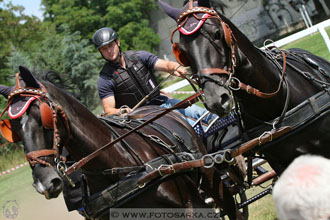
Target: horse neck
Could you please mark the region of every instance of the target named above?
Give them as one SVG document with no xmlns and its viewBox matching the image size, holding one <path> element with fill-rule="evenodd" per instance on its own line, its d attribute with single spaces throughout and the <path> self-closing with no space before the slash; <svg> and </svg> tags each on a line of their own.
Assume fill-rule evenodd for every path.
<svg viewBox="0 0 330 220">
<path fill-rule="evenodd" d="M 66 147 L 75 161 L 77 161 L 91 153 L 107 143 L 110 142 L 112 134 L 108 128 L 92 113 L 83 105 L 77 100 L 66 93 L 57 88 L 51 84 L 44 84 L 47 85 L 47 90 L 51 97 L 53 101 L 62 106 L 67 119 L 68 119 L 70 132 L 70 138 L 68 143 Z"/>
<path fill-rule="evenodd" d="M 224 22 L 228 24 L 233 33 L 237 41 L 237 48 L 236 55 L 238 59 L 238 63 L 235 72 L 236 76 L 245 83 L 249 83 L 251 86 L 256 86 L 260 89 L 273 90 L 275 86 L 266 82 L 273 82 L 279 80 L 279 74 L 278 70 L 274 71 L 275 67 L 273 63 L 263 54 L 253 44 L 232 22 L 223 16 L 220 15 Z M 259 86 L 255 82 L 260 82 Z"/>
<path fill-rule="evenodd" d="M 269 93 L 275 92 L 278 88 L 279 85 L 281 72 L 272 61 L 265 56 L 260 50 L 256 48 L 248 38 L 230 21 L 226 17 L 221 18 L 228 24 L 234 35 L 237 41 L 237 48 L 236 54 L 238 62 L 234 76 L 238 78 L 242 82 L 255 88 L 262 92 Z M 284 90 L 281 88 L 279 95 L 272 98 L 265 99 L 259 98 L 244 91 L 234 91 L 235 96 L 239 98 L 239 100 L 247 113 L 254 116 L 259 119 L 264 120 L 269 120 L 278 116 L 282 111 L 286 94 Z M 251 124 L 255 124 L 257 122 L 253 119 Z"/>
</svg>

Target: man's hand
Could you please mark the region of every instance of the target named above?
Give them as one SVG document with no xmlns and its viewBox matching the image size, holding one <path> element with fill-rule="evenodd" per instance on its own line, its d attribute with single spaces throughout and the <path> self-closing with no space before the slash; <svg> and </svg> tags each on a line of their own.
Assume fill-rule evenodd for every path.
<svg viewBox="0 0 330 220">
<path fill-rule="evenodd" d="M 177 76 L 178 77 L 185 78 L 185 77 L 188 73 L 185 67 L 181 66 L 179 67 L 174 71 L 173 75 Z"/>
<path fill-rule="evenodd" d="M 123 106 L 121 106 L 119 110 L 119 116 L 123 118 L 127 116 L 128 114 L 132 112 L 132 109 L 125 105 Z"/>
</svg>

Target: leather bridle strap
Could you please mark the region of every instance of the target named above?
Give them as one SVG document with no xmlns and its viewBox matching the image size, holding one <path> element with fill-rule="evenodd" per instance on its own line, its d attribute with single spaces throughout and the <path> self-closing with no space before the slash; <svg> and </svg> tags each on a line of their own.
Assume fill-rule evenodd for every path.
<svg viewBox="0 0 330 220">
<path fill-rule="evenodd" d="M 36 165 L 34 164 L 42 164 L 51 167 L 53 167 L 50 163 L 43 160 L 39 159 L 39 157 L 45 157 L 53 155 L 55 155 L 56 151 L 53 149 L 42 149 L 44 150 L 33 151 L 26 154 L 26 158 L 30 165 L 33 167 Z"/>
<path fill-rule="evenodd" d="M 0 119 L 7 110 L 15 96 L 35 96 L 41 104 L 40 96 L 47 100 L 51 103 L 53 114 L 52 116 L 54 133 L 53 140 L 53 149 L 46 149 L 34 151 L 27 153 L 26 157 L 28 161 L 32 167 L 37 163 L 53 167 L 50 163 L 37 158 L 39 157 L 44 157 L 53 155 L 57 158 L 61 159 L 59 150 L 60 142 L 60 137 L 57 125 L 58 113 L 64 120 L 64 124 L 66 128 L 67 132 L 67 137 L 64 146 L 66 145 L 69 139 L 70 135 L 70 131 L 67 118 L 63 110 L 62 106 L 55 103 L 50 100 L 47 95 L 48 93 L 44 85 L 39 82 L 41 89 L 26 87 L 21 87 L 19 79 L 19 73 L 16 73 L 16 87 L 8 96 L 8 103 L 6 107 L 1 114 Z"/>
<path fill-rule="evenodd" d="M 223 69 L 217 68 L 204 68 L 206 69 L 202 69 L 201 72 L 203 74 L 209 75 L 214 74 L 224 74 L 231 75 L 231 73 Z"/>
<path fill-rule="evenodd" d="M 283 66 L 282 70 L 281 77 L 277 90 L 275 92 L 269 93 L 262 92 L 259 90 L 243 83 L 241 82 L 239 82 L 239 88 L 245 91 L 250 94 L 252 94 L 261 98 L 270 98 L 275 96 L 280 90 L 282 86 L 284 78 L 286 71 L 286 55 L 284 51 L 281 51 L 283 59 Z"/>
<path fill-rule="evenodd" d="M 217 68 L 206 68 L 201 70 L 202 75 L 203 74 L 209 75 L 216 74 L 225 74 L 229 76 L 229 80 L 231 80 L 232 81 L 227 84 L 231 87 L 229 88 L 234 88 L 233 84 L 237 83 L 237 84 L 234 90 L 238 90 L 240 89 L 245 91 L 250 94 L 254 95 L 261 98 L 270 98 L 276 95 L 280 90 L 283 83 L 284 78 L 286 71 L 286 55 L 284 51 L 281 51 L 283 59 L 283 66 L 282 70 L 281 77 L 278 88 L 275 92 L 269 93 L 261 92 L 260 90 L 253 87 L 249 85 L 247 85 L 241 82 L 236 78 L 232 78 L 230 77 L 234 74 L 223 69 Z"/>
<path fill-rule="evenodd" d="M 170 112 L 176 109 L 186 108 L 196 102 L 197 98 L 201 95 L 201 93 L 197 93 L 183 100 L 172 107 L 170 108 L 164 109 L 164 111 L 157 115 L 151 118 L 135 128 L 126 133 L 112 141 L 104 145 L 98 149 L 82 159 L 75 163 L 67 169 L 66 174 L 67 175 L 71 174 L 73 172 L 77 169 L 81 167 L 91 160 L 98 156 L 99 155 L 106 149 L 112 146 L 137 130 L 138 130 L 149 124 L 157 119 Z"/>
</svg>

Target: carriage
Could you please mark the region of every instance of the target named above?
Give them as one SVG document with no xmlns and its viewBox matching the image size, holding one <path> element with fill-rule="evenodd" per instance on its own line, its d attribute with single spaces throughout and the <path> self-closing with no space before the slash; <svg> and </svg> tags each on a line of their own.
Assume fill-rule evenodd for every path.
<svg viewBox="0 0 330 220">
<path fill-rule="evenodd" d="M 204 92 L 205 105 L 210 111 L 222 116 L 204 130 L 198 120 L 193 129 L 171 110 L 188 106 L 202 94 L 198 93 L 169 109 L 162 109 L 154 107 L 143 107 L 138 109 L 128 118 L 97 118 L 76 100 L 50 83 L 37 81 L 28 69 L 20 66 L 20 78 L 17 77 L 15 90 L 2 87 L 2 94 L 8 98 L 8 110 L 12 120 L 1 120 L 1 133 L 10 141 L 22 140 L 32 169 L 36 188 L 48 198 L 56 198 L 62 190 L 75 189 L 82 190 L 84 196 L 72 208 L 77 209 L 88 218 L 108 219 L 109 208 L 117 207 L 136 208 L 213 208 L 214 204 L 222 209 L 221 215 L 228 215 L 230 219 L 248 219 L 246 206 L 271 192 L 271 187 L 254 197 L 247 199 L 244 192 L 250 187 L 258 185 L 279 175 L 292 160 L 300 154 L 309 153 L 319 154 L 329 157 L 327 130 L 329 95 L 329 76 L 330 64 L 316 56 L 300 50 L 282 51 L 276 48 L 262 51 L 254 47 L 232 23 L 212 8 L 208 1 L 191 1 L 182 9 L 175 9 L 160 1 L 166 12 L 177 21 L 180 33 L 180 44 L 173 44 L 173 50 L 182 65 L 190 65 L 197 82 Z M 220 148 L 209 147 L 208 151 L 204 146 L 209 136 L 218 135 L 220 140 Z M 74 163 L 68 166 L 62 155 L 65 147 Z M 266 160 L 274 170 L 267 171 L 260 167 Z M 233 195 L 240 195 L 241 203 L 236 202 Z M 80 178 L 77 183 L 72 176 L 78 173 Z M 236 163 L 243 154 L 245 158 L 241 164 Z M 212 205 L 204 203 L 209 198 L 213 199 Z M 217 54 L 218 56 L 207 56 L 207 54 Z M 247 177 L 245 181 L 244 174 L 245 170 Z"/>
</svg>

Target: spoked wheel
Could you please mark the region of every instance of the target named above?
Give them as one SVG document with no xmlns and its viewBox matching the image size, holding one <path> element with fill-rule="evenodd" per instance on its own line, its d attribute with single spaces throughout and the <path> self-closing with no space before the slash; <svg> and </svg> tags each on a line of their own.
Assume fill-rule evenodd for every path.
<svg viewBox="0 0 330 220">
<path fill-rule="evenodd" d="M 237 209 L 237 214 L 236 212 L 237 219 L 242 220 L 248 220 L 249 216 L 249 212 L 248 207 L 247 205 L 243 206 L 241 205 L 245 203 L 246 203 L 247 199 L 246 193 L 244 189 L 237 189 L 238 186 L 237 185 L 232 187 L 232 190 L 237 192 L 233 192 L 233 198 L 234 198 Z M 229 219 L 227 215 L 223 209 L 221 207 L 220 210 L 219 210 L 221 214 L 220 217 L 221 220 L 227 220 Z"/>
<path fill-rule="evenodd" d="M 237 206 L 238 210 L 244 219 L 247 220 L 249 216 L 248 206 L 247 205 L 242 207 L 243 208 L 239 208 L 239 204 L 245 203 L 247 200 L 247 198 L 245 190 L 241 190 L 238 194 L 236 194 L 235 198 L 235 202 Z"/>
</svg>

